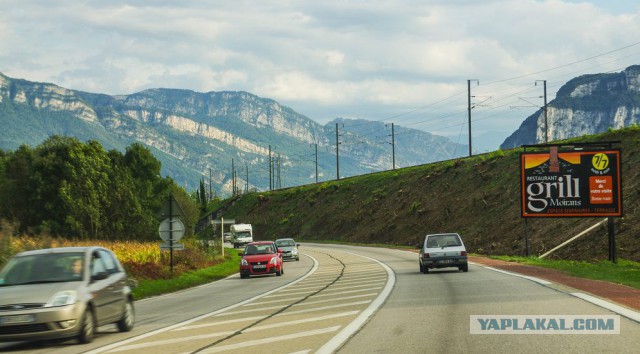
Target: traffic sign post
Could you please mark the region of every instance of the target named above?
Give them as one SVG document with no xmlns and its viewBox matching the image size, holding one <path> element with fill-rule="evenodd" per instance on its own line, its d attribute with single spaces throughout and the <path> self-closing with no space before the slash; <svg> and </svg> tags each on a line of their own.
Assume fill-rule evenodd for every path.
<svg viewBox="0 0 640 354">
<path fill-rule="evenodd" d="M 231 225 L 235 224 L 235 219 L 229 219 L 225 221 L 223 217 L 219 220 L 213 220 L 211 221 L 212 225 L 221 225 L 221 254 L 224 259 L 224 225 L 227 224 L 231 224 Z"/>
<path fill-rule="evenodd" d="M 161 213 L 161 215 L 166 217 L 161 223 L 158 230 L 161 238 L 165 243 L 160 246 L 161 250 L 166 249 L 170 250 L 170 268 L 172 274 L 173 272 L 173 250 L 184 250 L 184 244 L 173 244 L 180 240 L 184 235 L 185 229 L 184 224 L 176 217 L 184 217 L 185 215 L 182 209 L 170 192 L 167 202 L 163 206 Z"/>
</svg>

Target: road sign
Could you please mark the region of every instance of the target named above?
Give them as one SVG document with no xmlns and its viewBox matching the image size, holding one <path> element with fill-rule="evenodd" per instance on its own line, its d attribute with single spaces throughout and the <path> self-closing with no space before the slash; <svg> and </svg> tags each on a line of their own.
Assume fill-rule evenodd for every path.
<svg viewBox="0 0 640 354">
<path fill-rule="evenodd" d="M 185 214 L 181 207 L 172 195 L 170 194 L 168 198 L 163 205 L 160 215 L 163 216 L 172 218 L 175 217 L 184 217 Z"/>
<path fill-rule="evenodd" d="M 212 220 L 211 223 L 215 225 L 223 224 L 226 225 L 231 224 L 235 224 L 235 219 L 224 219 L 223 221 L 219 220 L 215 219 L 217 220 Z"/>
<path fill-rule="evenodd" d="M 168 243 L 164 243 L 160 245 L 160 249 L 163 250 L 184 250 L 184 244 L 180 243 L 175 243 L 172 245 L 171 245 Z"/>
<path fill-rule="evenodd" d="M 173 219 L 165 218 L 161 223 L 158 230 L 160 237 L 163 241 L 168 242 L 171 240 L 174 242 L 178 241 L 184 236 L 185 228 L 184 224 L 178 219 L 174 218 Z"/>
</svg>

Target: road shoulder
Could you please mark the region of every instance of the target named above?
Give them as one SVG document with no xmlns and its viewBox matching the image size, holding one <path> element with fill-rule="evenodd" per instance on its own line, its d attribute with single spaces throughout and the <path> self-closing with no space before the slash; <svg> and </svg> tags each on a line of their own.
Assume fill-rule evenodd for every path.
<svg viewBox="0 0 640 354">
<path fill-rule="evenodd" d="M 570 276 L 559 270 L 522 264 L 514 262 L 509 262 L 477 256 L 469 256 L 469 261 L 479 264 L 507 271 L 543 279 L 591 294 L 597 297 L 603 298 L 637 311 L 640 310 L 640 290 L 624 285 L 616 284 L 604 281 L 588 279 Z"/>
</svg>

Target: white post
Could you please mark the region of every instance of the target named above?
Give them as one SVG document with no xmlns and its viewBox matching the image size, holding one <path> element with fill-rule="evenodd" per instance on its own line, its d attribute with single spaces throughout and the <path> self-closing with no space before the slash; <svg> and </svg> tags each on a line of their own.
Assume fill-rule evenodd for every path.
<svg viewBox="0 0 640 354">
<path fill-rule="evenodd" d="M 577 235 L 557 246 L 552 249 L 539 257 L 540 258 L 544 258 L 550 254 L 570 243 L 581 237 L 592 230 L 599 226 L 603 223 L 609 219 L 607 219 L 606 218 L 601 221 L 583 231 Z"/>
<path fill-rule="evenodd" d="M 224 260 L 224 219 L 225 218 L 221 217 L 221 253 Z"/>
</svg>

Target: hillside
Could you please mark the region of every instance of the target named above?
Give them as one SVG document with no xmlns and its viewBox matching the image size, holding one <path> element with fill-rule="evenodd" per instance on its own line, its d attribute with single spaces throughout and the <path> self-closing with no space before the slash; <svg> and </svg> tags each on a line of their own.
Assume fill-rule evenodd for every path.
<svg viewBox="0 0 640 354">
<path fill-rule="evenodd" d="M 427 233 L 455 231 L 462 235 L 470 252 L 485 254 L 525 255 L 524 220 L 520 217 L 519 148 L 457 160 L 418 166 L 266 193 L 251 193 L 229 202 L 216 216 L 253 224 L 257 239 L 273 239 L 277 237 L 294 237 L 300 241 L 340 241 L 373 244 L 379 243 L 414 247 Z M 618 257 L 640 262 L 640 187 L 640 127 L 634 126 L 626 129 L 575 139 L 580 142 L 621 141 L 624 218 L 615 218 Z M 533 256 L 542 254 L 601 220 L 601 218 L 541 218 L 528 221 L 528 235 Z M 608 258 L 607 226 L 602 226 L 555 254 L 555 258 L 590 260 Z"/>
</svg>

